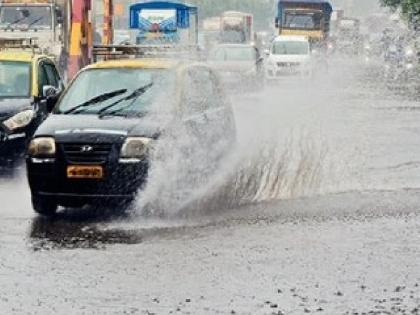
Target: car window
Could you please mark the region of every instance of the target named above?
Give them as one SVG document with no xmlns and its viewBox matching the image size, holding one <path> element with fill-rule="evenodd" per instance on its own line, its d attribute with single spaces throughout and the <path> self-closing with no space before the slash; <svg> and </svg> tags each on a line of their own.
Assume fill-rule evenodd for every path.
<svg viewBox="0 0 420 315">
<path fill-rule="evenodd" d="M 48 85 L 48 78 L 46 69 L 44 61 L 39 64 L 38 71 L 38 86 L 39 96 L 42 96 L 42 91 L 44 86 Z"/>
<path fill-rule="evenodd" d="M 0 97 L 29 97 L 31 90 L 30 91 L 31 79 L 31 64 L 28 62 L 2 61 L 0 61 Z"/>
<path fill-rule="evenodd" d="M 56 69 L 54 65 L 49 63 L 45 63 L 45 68 L 48 81 L 48 84 L 53 86 L 57 88 L 59 88 L 60 82 L 60 78 Z"/>
<path fill-rule="evenodd" d="M 277 55 L 305 55 L 309 53 L 309 45 L 307 42 L 303 41 L 275 41 L 272 45 L 272 51 L 271 49 L 272 54 Z"/>
<path fill-rule="evenodd" d="M 0 8 L 0 27 L 8 26 L 9 27 L 21 29 L 23 25 L 23 27 L 34 29 L 51 29 L 52 25 L 52 12 L 51 8 L 45 6 L 29 5 L 25 5 L 24 9 L 13 5 L 9 7 L 5 6 Z M 26 1 L 13 1 L 22 3 Z"/>
<path fill-rule="evenodd" d="M 57 112 L 62 113 L 99 96 L 117 91 L 123 91 L 120 95 L 98 102 L 84 109 L 83 113 L 92 114 L 97 114 L 103 109 L 112 104 L 117 102 L 112 108 L 113 111 L 117 109 L 119 114 L 136 115 L 142 115 L 148 113 L 151 109 L 153 105 L 158 105 L 162 104 L 162 110 L 166 109 L 171 110 L 172 104 L 172 99 L 175 92 L 175 75 L 174 71 L 166 69 L 121 68 L 111 68 L 109 69 L 94 69 L 86 70 L 80 73 L 66 91 L 57 107 Z M 139 96 L 126 99 L 129 96 L 134 94 L 139 88 L 145 90 L 137 95 Z"/>
</svg>

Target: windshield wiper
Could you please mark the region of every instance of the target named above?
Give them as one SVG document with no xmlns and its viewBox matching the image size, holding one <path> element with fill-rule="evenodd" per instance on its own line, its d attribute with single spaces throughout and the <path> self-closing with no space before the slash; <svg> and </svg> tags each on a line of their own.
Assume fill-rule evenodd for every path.
<svg viewBox="0 0 420 315">
<path fill-rule="evenodd" d="M 135 90 L 129 95 L 119 100 L 118 100 L 111 104 L 101 109 L 98 113 L 99 117 L 103 117 L 107 115 L 114 115 L 119 112 L 123 110 L 132 106 L 136 99 L 142 95 L 153 86 L 154 82 L 152 82 L 147 85 L 141 87 Z M 113 111 L 109 112 L 107 112 L 110 108 L 114 107 L 124 101 L 128 101 L 129 100 L 134 100 L 128 105 Z"/>
<path fill-rule="evenodd" d="M 42 17 L 38 17 L 40 18 L 34 20 L 30 23 L 27 25 L 27 29 L 28 29 L 33 25 L 44 19 L 43 15 Z"/>
<path fill-rule="evenodd" d="M 84 111 L 83 110 L 77 111 L 80 109 L 82 109 L 90 106 L 96 104 L 100 103 L 113 98 L 119 95 L 123 94 L 127 92 L 127 89 L 120 89 L 115 91 L 102 94 L 95 97 L 85 102 L 70 109 L 61 113 L 66 114 L 70 114 L 79 111 L 76 113 L 80 113 Z"/>
<path fill-rule="evenodd" d="M 15 20 L 9 23 L 6 27 L 6 29 L 12 28 L 10 27 L 12 26 L 19 23 L 20 22 L 26 19 L 28 17 L 22 17 L 20 18 Z"/>
</svg>

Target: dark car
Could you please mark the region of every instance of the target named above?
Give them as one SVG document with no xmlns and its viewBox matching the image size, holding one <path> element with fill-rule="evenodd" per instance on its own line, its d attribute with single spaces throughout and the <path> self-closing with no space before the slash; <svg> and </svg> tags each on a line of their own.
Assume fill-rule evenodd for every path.
<svg viewBox="0 0 420 315">
<path fill-rule="evenodd" d="M 135 198 L 139 190 L 146 183 L 150 162 L 149 153 L 170 126 L 184 126 L 197 137 L 206 149 L 220 150 L 221 154 L 230 147 L 235 139 L 235 127 L 232 109 L 223 94 L 217 78 L 209 67 L 199 64 L 187 64 L 165 60 L 146 59 L 134 60 L 105 61 L 88 67 L 77 75 L 58 103 L 53 112 L 39 128 L 29 146 L 27 158 L 27 169 L 34 211 L 44 215 L 55 215 L 58 206 L 71 207 L 80 207 L 87 204 L 100 204 L 117 201 L 119 205 L 126 205 Z"/>
<path fill-rule="evenodd" d="M 0 53 L 0 166 L 7 167 L 14 165 L 18 160 L 24 156 L 26 150 L 26 146 L 39 124 L 44 120 L 56 101 L 62 88 L 62 84 L 60 76 L 53 60 L 47 56 L 37 55 L 31 52 L 21 51 L 5 51 Z"/>
</svg>

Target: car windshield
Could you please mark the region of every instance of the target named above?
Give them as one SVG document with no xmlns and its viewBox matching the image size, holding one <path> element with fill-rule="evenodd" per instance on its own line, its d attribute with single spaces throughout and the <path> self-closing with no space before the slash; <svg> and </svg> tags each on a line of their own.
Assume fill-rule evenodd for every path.
<svg viewBox="0 0 420 315">
<path fill-rule="evenodd" d="M 117 114 L 127 116 L 133 115 L 136 116 L 147 113 L 151 105 L 161 97 L 171 92 L 174 85 L 173 75 L 172 71 L 162 69 L 116 68 L 112 69 L 92 69 L 82 72 L 71 85 L 63 97 L 57 108 L 56 113 L 63 113 L 106 114 Z M 89 106 L 79 106 L 89 102 Z"/>
<path fill-rule="evenodd" d="M 47 29 L 51 29 L 52 25 L 51 7 L 47 6 L 9 6 L 0 8 L 0 28 L 26 28 Z"/>
<path fill-rule="evenodd" d="M 229 30 L 224 30 L 221 35 L 221 42 L 226 43 L 242 43 L 246 42 L 246 36 L 244 32 L 243 31 Z"/>
<path fill-rule="evenodd" d="M 0 98 L 16 97 L 14 98 L 23 97 L 30 97 L 30 92 L 31 70 L 30 63 L 25 62 L 0 61 Z"/>
<path fill-rule="evenodd" d="M 218 47 L 211 51 L 209 56 L 209 60 L 214 61 L 256 61 L 256 51 L 254 47 L 250 46 L 245 47 Z"/>
<path fill-rule="evenodd" d="M 315 30 L 319 30 L 321 28 L 321 24 L 322 14 L 320 13 L 287 13 L 286 11 L 283 27 L 295 29 Z"/>
<path fill-rule="evenodd" d="M 273 43 L 272 50 L 272 54 L 277 55 L 305 55 L 309 53 L 309 46 L 307 42 L 301 41 L 303 42 L 297 41 L 278 41 Z"/>
</svg>

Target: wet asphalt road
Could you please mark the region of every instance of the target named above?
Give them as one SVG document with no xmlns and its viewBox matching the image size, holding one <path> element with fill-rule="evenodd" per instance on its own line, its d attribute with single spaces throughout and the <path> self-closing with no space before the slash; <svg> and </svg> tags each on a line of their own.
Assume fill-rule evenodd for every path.
<svg viewBox="0 0 420 315">
<path fill-rule="evenodd" d="M 305 82 L 284 82 L 268 86 L 264 94 L 234 97 L 239 132 L 237 160 L 247 160 L 261 150 L 260 144 L 276 146 L 277 153 L 288 152 L 286 158 L 278 161 L 289 166 L 284 173 L 284 185 L 275 189 L 270 185 L 275 167 L 263 161 L 262 173 L 251 173 L 257 188 L 254 195 L 230 210 L 221 207 L 218 211 L 200 211 L 200 215 L 184 215 L 173 213 L 166 218 L 144 217 L 137 213 L 120 216 L 98 210 L 66 210 L 53 220 L 36 217 L 30 209 L 28 189 L 23 175 L 13 179 L 3 177 L 0 181 L 0 314 L 7 314 L 332 314 L 420 314 L 420 308 L 420 138 L 420 103 L 406 96 L 397 96 L 377 80 L 371 80 L 363 65 L 338 62 L 328 76 Z"/>
</svg>

